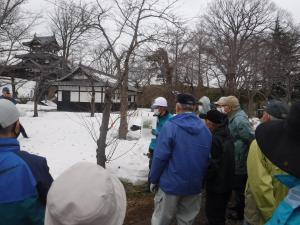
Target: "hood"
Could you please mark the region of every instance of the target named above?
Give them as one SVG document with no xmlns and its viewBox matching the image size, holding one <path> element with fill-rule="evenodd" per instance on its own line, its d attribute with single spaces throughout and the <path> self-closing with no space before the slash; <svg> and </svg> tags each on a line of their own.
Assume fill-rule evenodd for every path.
<svg viewBox="0 0 300 225">
<path fill-rule="evenodd" d="M 291 175 L 285 174 L 287 175 L 275 175 L 276 179 L 278 179 L 278 180 L 289 188 L 292 188 L 296 186 L 300 185 L 300 179 L 295 177 Z"/>
<path fill-rule="evenodd" d="M 187 132 L 193 135 L 198 134 L 203 128 L 205 126 L 201 119 L 197 117 L 194 113 L 183 113 L 178 115 L 177 115 L 172 118 L 169 120 L 170 122 L 175 124 L 186 131 Z"/>
<path fill-rule="evenodd" d="M 206 114 L 211 108 L 210 103 L 210 99 L 206 96 L 202 96 L 204 97 L 200 98 L 199 103 L 201 102 L 203 106 L 203 111 L 202 113 Z"/>
</svg>

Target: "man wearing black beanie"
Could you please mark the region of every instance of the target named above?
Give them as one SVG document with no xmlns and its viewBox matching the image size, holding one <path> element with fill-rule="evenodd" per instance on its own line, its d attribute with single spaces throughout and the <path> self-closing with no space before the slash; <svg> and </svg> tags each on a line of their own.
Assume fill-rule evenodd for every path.
<svg viewBox="0 0 300 225">
<path fill-rule="evenodd" d="M 226 219 L 225 215 L 228 202 L 231 194 L 235 171 L 234 143 L 233 139 L 230 134 L 228 126 L 228 120 L 227 115 L 222 113 L 217 110 L 210 110 L 207 114 L 206 120 L 206 124 L 212 133 L 212 138 L 211 161 L 207 173 L 205 185 L 206 189 L 206 207 L 205 205 L 207 219 L 209 225 L 225 225 Z"/>
</svg>

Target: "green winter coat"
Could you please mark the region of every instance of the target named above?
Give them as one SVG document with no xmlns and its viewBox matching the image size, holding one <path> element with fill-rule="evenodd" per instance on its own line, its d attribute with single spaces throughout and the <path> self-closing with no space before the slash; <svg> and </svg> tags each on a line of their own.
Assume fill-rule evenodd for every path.
<svg viewBox="0 0 300 225">
<path fill-rule="evenodd" d="M 238 175 L 242 175 L 247 174 L 246 162 L 249 148 L 250 144 L 254 138 L 254 133 L 251 127 L 250 123 L 246 114 L 243 110 L 239 110 L 230 115 L 229 118 L 229 128 L 232 136 L 234 140 L 235 150 L 235 174 Z"/>
<path fill-rule="evenodd" d="M 254 140 L 251 145 L 250 148 L 247 161 L 248 177 L 245 194 L 245 218 L 248 223 L 252 225 L 262 225 L 266 223 L 271 217 L 277 207 L 287 194 L 288 188 L 283 184 L 278 181 L 275 177 L 275 175 L 282 175 L 286 173 L 281 170 L 269 161 L 264 155 L 257 144 L 256 140 Z"/>
</svg>

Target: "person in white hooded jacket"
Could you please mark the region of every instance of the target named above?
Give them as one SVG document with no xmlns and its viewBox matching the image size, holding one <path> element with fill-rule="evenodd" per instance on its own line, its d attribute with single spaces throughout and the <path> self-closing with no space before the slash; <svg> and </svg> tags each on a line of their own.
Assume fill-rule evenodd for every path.
<svg viewBox="0 0 300 225">
<path fill-rule="evenodd" d="M 198 102 L 198 108 L 199 116 L 200 118 L 205 119 L 206 117 L 207 112 L 211 110 L 211 104 L 210 99 L 206 96 L 204 96 L 200 98 Z"/>
</svg>

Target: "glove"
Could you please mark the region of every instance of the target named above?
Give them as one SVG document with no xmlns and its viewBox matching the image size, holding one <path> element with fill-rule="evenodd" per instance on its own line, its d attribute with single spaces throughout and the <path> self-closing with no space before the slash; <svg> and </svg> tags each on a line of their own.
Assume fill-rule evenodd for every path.
<svg viewBox="0 0 300 225">
<path fill-rule="evenodd" d="M 158 185 L 156 184 L 152 184 L 151 182 L 150 187 L 150 192 L 152 193 L 156 193 L 158 189 Z"/>
</svg>

